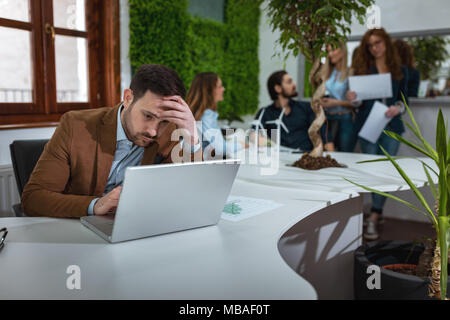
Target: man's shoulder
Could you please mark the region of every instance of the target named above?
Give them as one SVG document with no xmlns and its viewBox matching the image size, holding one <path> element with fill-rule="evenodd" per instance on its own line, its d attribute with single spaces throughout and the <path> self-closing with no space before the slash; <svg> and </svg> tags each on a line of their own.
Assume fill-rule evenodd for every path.
<svg viewBox="0 0 450 320">
<path fill-rule="evenodd" d="M 303 101 L 295 100 L 291 99 L 290 102 L 290 106 L 294 108 L 298 108 L 299 109 L 308 111 L 311 110 L 311 103 L 308 101 Z"/>
<path fill-rule="evenodd" d="M 258 115 L 262 112 L 267 113 L 265 112 L 276 110 L 275 103 L 273 103 L 271 104 L 261 108 L 258 110 L 257 115 Z"/>
<path fill-rule="evenodd" d="M 101 108 L 89 109 L 77 110 L 73 110 L 68 112 L 64 114 L 64 117 L 73 121 L 94 122 L 96 122 L 102 119 L 108 112 L 112 112 L 113 111 L 111 110 L 115 108 L 107 107 L 103 107 Z"/>
</svg>

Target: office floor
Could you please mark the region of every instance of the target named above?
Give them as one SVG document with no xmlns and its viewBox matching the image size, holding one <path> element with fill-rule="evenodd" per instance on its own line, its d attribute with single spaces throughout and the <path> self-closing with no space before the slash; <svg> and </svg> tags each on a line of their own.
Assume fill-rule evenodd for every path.
<svg viewBox="0 0 450 320">
<path fill-rule="evenodd" d="M 423 237 L 433 238 L 435 237 L 435 233 L 434 229 L 431 224 L 418 222 L 386 218 L 384 224 L 379 226 L 378 230 L 380 238 L 376 240 L 403 240 L 410 241 L 419 240 L 417 241 L 423 240 Z"/>
</svg>

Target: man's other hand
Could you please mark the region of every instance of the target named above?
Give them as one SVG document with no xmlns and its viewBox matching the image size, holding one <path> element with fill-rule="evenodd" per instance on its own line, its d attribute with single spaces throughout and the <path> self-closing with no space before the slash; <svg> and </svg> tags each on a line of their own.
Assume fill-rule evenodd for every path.
<svg viewBox="0 0 450 320">
<path fill-rule="evenodd" d="M 97 201 L 94 206 L 94 214 L 97 215 L 104 215 L 110 213 L 115 213 L 118 203 L 119 200 L 122 187 L 120 186 L 115 188 L 108 193 Z"/>
</svg>

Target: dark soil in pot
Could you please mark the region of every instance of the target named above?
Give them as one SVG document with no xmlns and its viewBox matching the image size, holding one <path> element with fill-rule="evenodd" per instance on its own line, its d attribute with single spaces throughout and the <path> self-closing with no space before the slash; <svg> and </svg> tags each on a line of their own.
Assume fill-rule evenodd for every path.
<svg viewBox="0 0 450 320">
<path fill-rule="evenodd" d="M 301 158 L 292 164 L 291 166 L 300 168 L 308 170 L 318 170 L 323 168 L 334 167 L 347 167 L 346 165 L 340 164 L 334 159 L 329 155 L 327 155 L 324 157 L 314 157 L 310 156 L 306 153 L 304 153 Z"/>
</svg>

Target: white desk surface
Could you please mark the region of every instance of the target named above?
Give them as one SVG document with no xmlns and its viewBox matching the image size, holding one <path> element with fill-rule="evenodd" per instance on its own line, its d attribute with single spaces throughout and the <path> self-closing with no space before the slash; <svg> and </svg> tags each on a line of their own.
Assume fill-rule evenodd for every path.
<svg viewBox="0 0 450 320">
<path fill-rule="evenodd" d="M 345 176 L 357 182 L 388 191 L 408 188 L 390 163 L 355 164 L 358 161 L 375 158 L 371 155 L 339 153 L 332 154 L 339 162 L 347 164 L 348 168 L 330 168 L 312 172 L 284 166 L 298 159 L 300 154 L 281 154 L 281 169 L 276 176 L 258 176 L 255 166 L 242 165 L 230 194 L 258 198 L 271 199 L 284 205 L 280 208 L 239 222 L 220 220 L 218 225 L 116 244 L 109 244 L 86 228 L 76 219 L 22 218 L 0 218 L 0 227 L 7 227 L 9 232 L 6 244 L 0 254 L 0 299 L 234 299 L 317 299 L 317 294 L 312 286 L 288 266 L 281 257 L 277 247 L 278 241 L 285 231 L 306 217 L 327 206 L 357 196 L 360 189 L 341 178 Z M 401 160 L 400 163 L 418 186 L 423 186 L 427 180 L 420 163 L 416 160 Z M 69 265 L 78 265 L 81 270 L 81 290 L 67 290 L 66 285 L 67 275 L 66 270 Z"/>
</svg>

